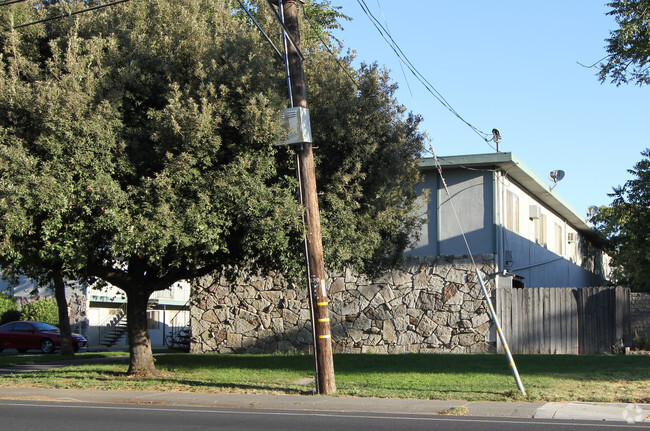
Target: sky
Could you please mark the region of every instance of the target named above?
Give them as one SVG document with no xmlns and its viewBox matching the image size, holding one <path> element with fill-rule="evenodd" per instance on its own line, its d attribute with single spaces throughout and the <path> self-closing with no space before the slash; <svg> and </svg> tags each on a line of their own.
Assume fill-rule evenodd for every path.
<svg viewBox="0 0 650 431">
<path fill-rule="evenodd" d="M 415 0 L 409 1 L 364 0 L 369 9 L 384 25 L 410 61 L 466 122 L 489 134 L 497 127 L 502 135 L 501 152 L 512 152 L 550 185 L 549 171 L 561 169 L 567 174 L 554 189 L 580 214 L 585 217 L 587 206 L 610 205 L 612 188 L 623 184 L 632 177 L 628 172 L 642 157 L 640 153 L 650 146 L 650 86 L 601 84 L 597 76 L 598 68 L 586 68 L 606 56 L 606 37 L 617 27 L 604 1 L 584 0 L 553 2 L 510 0 L 484 1 Z M 357 0 L 331 0 L 353 21 L 343 22 L 344 30 L 335 33 L 346 49 L 356 51 L 355 65 L 365 62 L 385 66 L 399 87 L 396 96 L 398 102 L 424 118 L 420 128 L 427 133 L 438 156 L 491 153 L 496 150 L 431 95 L 397 58 L 363 11 Z"/>
</svg>

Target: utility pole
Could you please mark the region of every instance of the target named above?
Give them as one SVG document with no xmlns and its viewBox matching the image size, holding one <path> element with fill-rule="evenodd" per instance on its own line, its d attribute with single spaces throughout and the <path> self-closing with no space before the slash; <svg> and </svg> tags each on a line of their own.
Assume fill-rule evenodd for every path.
<svg viewBox="0 0 650 431">
<path fill-rule="evenodd" d="M 305 208 L 306 246 L 310 278 L 309 282 L 311 306 L 313 311 L 315 332 L 314 337 L 315 345 L 317 386 L 319 394 L 333 394 L 336 390 L 331 340 L 329 312 L 329 301 L 326 288 L 324 262 L 320 220 L 312 143 L 305 143 L 297 148 L 298 154 L 298 167 L 301 179 L 301 189 L 303 204 Z M 293 42 L 287 44 L 287 52 L 292 100 L 292 106 L 297 107 L 308 108 L 306 94 L 303 64 L 297 49 L 294 44 L 300 49 L 300 35 L 296 0 L 283 0 L 274 2 L 281 5 L 284 18 L 284 23 Z"/>
</svg>

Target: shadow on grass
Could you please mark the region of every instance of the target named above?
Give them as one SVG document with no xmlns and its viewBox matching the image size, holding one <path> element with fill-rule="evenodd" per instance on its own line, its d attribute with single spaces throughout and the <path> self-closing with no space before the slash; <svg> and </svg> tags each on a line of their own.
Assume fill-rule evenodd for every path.
<svg viewBox="0 0 650 431">
<path fill-rule="evenodd" d="M 313 395 L 313 385 L 307 385 L 303 387 L 270 383 L 264 384 L 233 383 L 193 379 L 189 379 L 185 377 L 177 378 L 170 372 L 164 372 L 168 376 L 147 378 L 126 376 L 126 365 L 123 370 L 80 370 L 76 368 L 54 369 L 7 376 L 19 384 L 22 379 L 27 383 L 38 382 L 56 387 L 109 390 L 118 388 L 155 391 L 174 390 L 188 391 L 204 389 L 208 391 L 212 389 L 216 392 L 268 392 L 299 395 Z"/>
<path fill-rule="evenodd" d="M 308 372 L 313 370 L 313 357 L 309 355 L 295 354 L 297 355 L 260 355 L 238 354 L 169 354 L 156 357 L 156 365 L 187 371 L 210 368 L 228 369 L 275 370 L 304 371 Z"/>
<path fill-rule="evenodd" d="M 391 374 L 396 373 L 453 374 L 465 375 L 470 374 L 483 374 L 503 376 L 511 376 L 511 370 L 504 355 L 492 354 L 404 354 L 397 355 L 358 354 L 338 354 L 333 357 L 336 375 L 383 373 Z M 650 356 L 598 355 L 514 355 L 520 374 L 528 376 L 547 376 L 557 378 L 572 378 L 595 381 L 626 380 L 650 380 Z M 227 369 L 282 370 L 305 372 L 310 373 L 313 369 L 313 356 L 305 354 L 292 355 L 204 354 L 196 355 L 172 354 L 158 357 L 157 364 L 168 368 L 188 371 L 209 368 Z"/>
</svg>

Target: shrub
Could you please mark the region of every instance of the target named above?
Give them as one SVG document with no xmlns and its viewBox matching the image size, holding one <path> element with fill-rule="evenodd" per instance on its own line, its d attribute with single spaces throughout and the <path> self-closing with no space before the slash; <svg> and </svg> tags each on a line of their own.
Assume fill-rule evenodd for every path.
<svg viewBox="0 0 650 431">
<path fill-rule="evenodd" d="M 54 325 L 58 325 L 59 320 L 58 317 L 58 307 L 55 298 L 52 297 L 48 298 L 40 298 L 23 305 L 22 310 L 22 320 L 32 320 L 45 322 Z"/>
<path fill-rule="evenodd" d="M 12 297 L 4 293 L 0 293 L 0 325 L 14 320 L 19 320 L 21 314 L 15 301 Z"/>
</svg>

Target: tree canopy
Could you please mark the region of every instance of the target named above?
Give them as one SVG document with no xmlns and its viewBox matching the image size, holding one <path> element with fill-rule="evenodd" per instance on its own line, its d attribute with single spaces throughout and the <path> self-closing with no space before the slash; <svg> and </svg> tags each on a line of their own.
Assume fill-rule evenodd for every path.
<svg viewBox="0 0 650 431">
<path fill-rule="evenodd" d="M 607 4 L 613 9 L 607 14 L 614 16 L 619 28 L 610 32 L 610 37 L 606 39 L 608 56 L 605 62 L 600 64 L 599 79 L 603 82 L 608 79 L 617 85 L 630 82 L 640 85 L 650 84 L 650 0 L 617 0 Z"/>
<path fill-rule="evenodd" d="M 246 265 L 253 270 L 278 270 L 299 275 L 303 263 L 302 229 L 292 149 L 275 146 L 281 136 L 280 114 L 288 102 L 284 69 L 256 28 L 233 2 L 208 0 L 150 0 L 146 2 L 130 2 L 36 26 L 0 33 L 0 265 L 16 273 L 58 270 L 67 279 L 85 281 L 101 279 L 125 290 L 129 303 L 130 372 L 155 372 L 146 325 L 146 302 L 152 292 L 169 287 L 174 282 L 231 266 Z M 413 214 L 414 188 L 419 179 L 417 160 L 425 139 L 418 130 L 419 118 L 407 114 L 394 98 L 394 87 L 386 72 L 373 65 L 353 70 L 350 57 L 333 58 L 322 42 L 332 42 L 328 32 L 342 16 L 326 2 L 306 4 L 315 25 L 303 23 L 305 64 L 321 200 L 326 266 L 353 265 L 366 272 L 395 264 L 419 221 Z M 56 2 L 35 7 L 21 3 L 0 9 L 0 24 L 6 27 L 55 13 L 62 5 Z M 265 2 L 248 2 L 262 26 L 276 26 Z"/>
<path fill-rule="evenodd" d="M 626 182 L 623 186 L 616 187 L 611 195 L 613 201 L 611 205 L 601 207 L 592 221 L 605 238 L 608 252 L 612 258 L 613 271 L 612 275 L 616 283 L 627 286 L 636 291 L 650 291 L 650 231 L 648 227 L 650 223 L 650 148 L 642 152 L 643 159 L 639 162 L 629 171 L 634 177 Z"/>
</svg>

